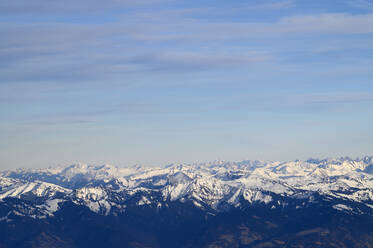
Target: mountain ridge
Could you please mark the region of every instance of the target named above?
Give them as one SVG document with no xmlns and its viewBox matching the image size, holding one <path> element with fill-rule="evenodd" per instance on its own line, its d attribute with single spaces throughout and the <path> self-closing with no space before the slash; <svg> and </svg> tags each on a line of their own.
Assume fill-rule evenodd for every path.
<svg viewBox="0 0 373 248">
<path fill-rule="evenodd" d="M 241 198 L 250 203 L 259 202 L 270 204 L 275 208 L 282 204 L 273 201 L 273 195 L 297 199 L 309 197 L 316 193 L 328 197 L 332 197 L 361 203 L 368 207 L 373 209 L 373 177 L 371 169 L 373 165 L 373 157 L 366 156 L 360 159 L 351 159 L 347 157 L 336 159 L 310 159 L 305 161 L 279 162 L 254 161 L 228 162 L 219 161 L 201 164 L 182 164 L 151 168 L 139 166 L 129 167 L 118 167 L 111 165 L 91 165 L 80 163 L 64 167 L 41 169 L 17 169 L 0 172 L 0 199 L 9 198 L 30 199 L 34 197 L 48 205 L 47 201 L 56 200 L 62 201 L 70 200 L 79 205 L 85 205 L 95 212 L 109 214 L 112 208 L 123 209 L 124 202 L 141 192 L 142 196 L 137 204 L 145 205 L 153 202 L 157 205 L 161 205 L 167 200 L 183 202 L 189 200 L 199 207 L 206 206 L 216 211 L 220 211 L 228 206 L 239 207 Z M 162 197 L 155 199 L 148 199 L 146 195 L 157 193 Z M 338 206 L 343 211 L 351 208 Z"/>
<path fill-rule="evenodd" d="M 373 156 L 360 159 L 341 158 L 337 159 L 316 159 L 304 161 L 279 162 L 257 161 L 225 162 L 219 161 L 202 164 L 179 164 L 153 168 L 137 166 L 123 168 L 110 165 L 89 165 L 81 163 L 64 167 L 41 169 L 17 169 L 0 172 L 0 248 L 25 247 L 72 247 L 118 247 L 141 248 L 149 247 L 212 248 L 235 247 L 239 248 L 282 247 L 373 247 L 373 178 L 372 169 Z"/>
</svg>

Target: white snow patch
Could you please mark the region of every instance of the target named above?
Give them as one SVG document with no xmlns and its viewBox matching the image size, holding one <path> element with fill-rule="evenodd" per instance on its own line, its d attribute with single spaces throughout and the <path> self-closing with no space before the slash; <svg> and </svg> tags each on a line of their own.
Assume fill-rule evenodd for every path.
<svg viewBox="0 0 373 248">
<path fill-rule="evenodd" d="M 340 204 L 336 204 L 338 205 L 334 205 L 333 208 L 338 210 L 345 211 L 353 211 L 353 210 L 352 208 L 347 206 L 348 205 Z"/>
<path fill-rule="evenodd" d="M 57 211 L 59 208 L 59 203 L 66 201 L 62 199 L 54 199 L 52 200 L 47 200 L 46 203 L 46 208 L 49 212 L 53 213 Z"/>
</svg>

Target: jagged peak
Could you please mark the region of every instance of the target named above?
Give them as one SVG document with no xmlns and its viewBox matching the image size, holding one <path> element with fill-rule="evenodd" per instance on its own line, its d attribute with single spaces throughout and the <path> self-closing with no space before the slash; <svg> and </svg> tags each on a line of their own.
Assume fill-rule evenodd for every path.
<svg viewBox="0 0 373 248">
<path fill-rule="evenodd" d="M 94 165 L 79 163 L 65 167 L 42 169 L 11 170 L 0 174 L 0 194 L 5 197 L 10 196 L 22 197 L 30 194 L 52 196 L 62 194 L 61 200 L 76 197 L 79 204 L 88 204 L 92 209 L 106 213 L 101 208 L 105 207 L 114 206 L 120 197 L 134 196 L 140 192 L 146 195 L 156 192 L 161 193 L 164 199 L 179 200 L 191 199 L 199 204 L 213 208 L 217 208 L 223 203 L 238 205 L 241 197 L 251 202 L 260 201 L 266 203 L 272 199 L 268 194 L 274 194 L 298 197 L 303 194 L 309 195 L 313 192 L 331 197 L 340 197 L 341 192 L 346 191 L 342 197 L 361 202 L 368 200 L 373 202 L 373 157 L 366 156 L 362 158 L 354 159 L 347 157 L 332 159 L 311 159 L 304 161 L 297 160 L 288 162 L 274 162 L 255 160 L 246 160 L 239 162 L 219 161 L 195 164 L 173 164 L 161 167 L 144 167 L 140 166 L 124 167 L 118 167 L 110 164 Z M 147 200 L 153 199 L 147 196 Z M 252 194 L 246 192 L 257 192 Z M 54 191 L 59 193 L 54 195 Z"/>
</svg>

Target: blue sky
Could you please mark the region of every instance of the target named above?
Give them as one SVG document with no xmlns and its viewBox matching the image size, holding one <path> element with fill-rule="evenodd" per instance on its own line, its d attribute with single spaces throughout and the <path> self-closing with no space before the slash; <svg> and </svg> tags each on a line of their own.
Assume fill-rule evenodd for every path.
<svg viewBox="0 0 373 248">
<path fill-rule="evenodd" d="M 118 165 L 130 165 L 135 164 L 158 165 L 176 162 L 198 162 L 216 160 L 237 160 L 250 159 L 283 160 L 306 159 L 310 157 L 362 156 L 372 154 L 373 142 L 373 20 L 373 1 L 364 0 L 312 1 L 305 0 L 199 1 L 158 0 L 150 1 L 109 0 L 105 1 L 88 0 L 44 1 L 13 0 L 0 2 L 0 168 L 29 167 L 45 167 L 59 164 L 66 165 L 80 161 L 94 164 L 111 163 Z"/>
</svg>

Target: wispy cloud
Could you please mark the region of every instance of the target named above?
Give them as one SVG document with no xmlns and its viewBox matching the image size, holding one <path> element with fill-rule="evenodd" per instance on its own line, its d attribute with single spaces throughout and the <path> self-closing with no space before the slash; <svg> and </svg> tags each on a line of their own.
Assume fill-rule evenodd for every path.
<svg viewBox="0 0 373 248">
<path fill-rule="evenodd" d="M 311 15 L 299 16 L 287 17 L 282 19 L 276 24 L 278 32 L 280 33 L 317 34 L 364 34 L 373 33 L 373 14 L 350 15 L 348 14 L 336 14 L 330 13 L 328 14 Z"/>
<path fill-rule="evenodd" d="M 258 112 L 263 113 L 290 114 L 298 113 L 303 115 L 313 114 L 311 115 L 332 114 L 347 111 L 347 112 L 354 111 L 365 110 L 373 107 L 373 93 L 369 92 L 330 92 L 308 93 L 287 93 L 275 94 L 267 92 L 269 93 L 257 94 L 237 94 L 232 98 L 226 97 L 224 102 L 219 108 L 221 113 L 234 111 L 238 110 L 250 113 L 254 113 Z"/>
<path fill-rule="evenodd" d="M 275 1 L 263 3 L 257 4 L 251 4 L 246 7 L 247 9 L 266 10 L 274 10 L 285 9 L 290 8 L 295 6 L 295 2 L 292 0 L 286 0 L 282 1 Z"/>
<path fill-rule="evenodd" d="M 373 10 L 373 2 L 368 0 L 352 0 L 354 1 L 349 1 L 350 5 L 355 7 L 360 8 L 364 10 L 369 10 L 369 11 Z"/>
<path fill-rule="evenodd" d="M 224 67 L 238 67 L 270 60 L 272 56 L 264 51 L 249 50 L 243 51 L 231 51 L 211 49 L 196 49 L 189 51 L 189 46 L 172 49 L 159 49 L 155 51 L 151 49 L 144 49 L 145 44 L 137 45 L 136 32 L 128 25 L 121 24 L 104 26 L 100 25 L 57 25 L 16 25 L 13 29 L 6 26 L 0 26 L 5 38 L 0 41 L 0 79 L 1 83 L 20 81 L 51 81 L 66 82 L 108 79 L 119 74 L 149 71 L 186 72 L 216 69 Z M 14 29 L 19 30 L 16 34 Z"/>
<path fill-rule="evenodd" d="M 342 35 L 369 34 L 373 33 L 373 14 L 362 14 L 358 15 L 344 14 L 330 14 L 300 15 L 281 18 L 274 22 L 235 22 L 202 20 L 197 18 L 158 15 L 157 13 L 147 15 L 140 12 L 126 14 L 125 19 L 107 25 L 95 24 L 76 24 L 52 23 L 0 25 L 0 33 L 3 38 L 0 41 L 0 78 L 2 82 L 17 81 L 63 80 L 67 81 L 80 80 L 91 80 L 109 76 L 113 73 L 137 72 L 153 70 L 176 71 L 174 72 L 214 69 L 225 67 L 240 66 L 258 62 L 268 61 L 275 56 L 269 50 L 274 50 L 267 46 L 268 50 L 248 45 L 235 49 L 228 42 L 246 42 L 254 38 L 277 37 L 292 37 L 306 35 Z"/>
<path fill-rule="evenodd" d="M 129 0 L 109 0 L 104 2 L 97 0 L 80 0 L 76 1 L 72 0 L 58 1 L 51 1 L 35 0 L 31 1 L 23 0 L 16 0 L 12 1 L 0 1 L 0 13 L 13 14 L 20 13 L 18 14 L 29 13 L 43 13 L 47 14 L 54 13 L 79 12 L 89 12 L 94 11 L 99 12 L 110 9 L 132 7 L 144 5 L 152 5 L 168 1 L 166 0 L 139 0 L 135 1 Z"/>
<path fill-rule="evenodd" d="M 364 92 L 333 92 L 331 93 L 324 93 L 304 94 L 296 95 L 290 98 L 289 97 L 290 101 L 288 101 L 296 106 L 302 107 L 313 107 L 327 109 L 348 105 L 353 105 L 363 103 L 373 103 L 373 94 Z"/>
<path fill-rule="evenodd" d="M 315 113 L 326 112 L 330 112 L 356 108 L 356 107 L 362 105 L 373 104 L 373 93 L 361 92 L 325 92 L 323 93 L 305 93 L 287 94 L 275 96 L 266 96 L 259 101 L 262 103 L 263 110 L 287 112 L 288 111 L 299 111 L 303 113 L 307 113 L 311 112 Z"/>
</svg>

